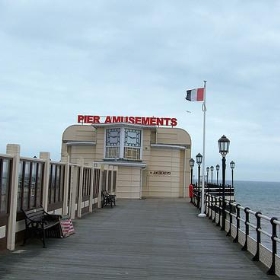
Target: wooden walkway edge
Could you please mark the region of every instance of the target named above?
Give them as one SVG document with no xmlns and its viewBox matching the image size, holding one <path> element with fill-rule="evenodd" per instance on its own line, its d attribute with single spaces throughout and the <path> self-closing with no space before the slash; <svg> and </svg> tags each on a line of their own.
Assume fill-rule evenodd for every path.
<svg viewBox="0 0 280 280">
<path fill-rule="evenodd" d="M 0 255 L 0 279 L 41 279 L 73 279 L 77 280 L 88 279 L 180 279 L 236 279 L 240 280 L 253 279 L 279 279 L 278 277 L 265 275 L 267 270 L 261 263 L 251 261 L 252 256 L 247 252 L 243 252 L 240 245 L 232 243 L 232 239 L 217 227 L 207 218 L 199 218 L 197 209 L 191 204 L 182 199 L 162 199 L 122 200 L 118 199 L 115 208 L 106 207 L 102 209 L 97 209 L 92 213 L 74 221 L 75 234 L 63 239 L 47 239 L 47 248 L 43 248 L 40 240 L 30 240 L 24 247 L 20 246 L 13 252 L 5 252 Z"/>
</svg>

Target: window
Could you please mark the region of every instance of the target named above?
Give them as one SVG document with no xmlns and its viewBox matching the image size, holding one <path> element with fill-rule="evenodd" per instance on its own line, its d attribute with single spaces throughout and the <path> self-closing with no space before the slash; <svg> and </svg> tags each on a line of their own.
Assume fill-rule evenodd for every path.
<svg viewBox="0 0 280 280">
<path fill-rule="evenodd" d="M 120 135 L 121 131 L 120 128 L 114 128 L 112 129 L 107 129 L 106 132 L 106 153 L 105 158 L 115 158 L 115 159 L 120 157 Z"/>
<path fill-rule="evenodd" d="M 142 136 L 142 130 L 129 128 L 111 128 L 106 130 L 106 139 L 105 158 L 110 159 L 115 159 L 136 160 L 141 160 Z"/>
<path fill-rule="evenodd" d="M 141 130 L 133 129 L 125 129 L 124 131 L 125 135 L 124 148 L 124 157 L 125 159 L 138 160 L 140 159 L 141 139 Z"/>
</svg>

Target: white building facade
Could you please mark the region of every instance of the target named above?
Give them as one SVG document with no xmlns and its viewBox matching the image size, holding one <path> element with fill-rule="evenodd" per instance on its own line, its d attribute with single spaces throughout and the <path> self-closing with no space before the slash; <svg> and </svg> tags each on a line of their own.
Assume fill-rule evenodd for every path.
<svg viewBox="0 0 280 280">
<path fill-rule="evenodd" d="M 189 162 L 191 155 L 191 139 L 189 134 L 185 130 L 175 127 L 178 121 L 174 118 L 135 117 L 105 116 L 107 117 L 78 115 L 78 124 L 70 126 L 63 131 L 62 140 L 62 161 L 68 161 L 71 163 L 75 163 L 82 159 L 84 163 L 90 165 L 94 164 L 103 165 L 107 165 L 117 167 L 117 177 L 115 194 L 120 198 L 132 198 L 136 199 L 156 197 L 173 198 L 184 197 L 188 197 L 188 189 L 190 182 L 190 173 Z"/>
</svg>

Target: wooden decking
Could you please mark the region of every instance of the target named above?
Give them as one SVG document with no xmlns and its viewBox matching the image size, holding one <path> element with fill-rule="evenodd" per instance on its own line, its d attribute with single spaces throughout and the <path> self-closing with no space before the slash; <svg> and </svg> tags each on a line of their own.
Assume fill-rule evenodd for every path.
<svg viewBox="0 0 280 280">
<path fill-rule="evenodd" d="M 198 212 L 194 206 L 182 199 L 147 199 L 143 200 L 117 200 L 117 204 L 114 208 L 106 207 L 102 209 L 96 209 L 93 213 L 74 221 L 75 234 L 65 239 L 47 239 L 47 248 L 42 248 L 42 243 L 38 240 L 29 241 L 25 247 L 19 246 L 16 251 L 3 253 L 0 256 L 0 279 L 34 279 L 38 280 L 51 279 L 73 279 L 77 280 L 88 279 L 189 279 L 243 279 L 278 279 L 277 277 L 265 275 L 266 269 L 260 263 L 251 261 L 251 255 L 240 250 L 240 245 L 232 243 L 232 239 L 228 237 L 207 218 L 198 218 Z"/>
</svg>

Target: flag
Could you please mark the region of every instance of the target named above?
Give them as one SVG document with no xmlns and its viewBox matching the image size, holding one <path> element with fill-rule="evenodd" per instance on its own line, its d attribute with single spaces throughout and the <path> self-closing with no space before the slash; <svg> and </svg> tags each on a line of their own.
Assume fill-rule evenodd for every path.
<svg viewBox="0 0 280 280">
<path fill-rule="evenodd" d="M 186 100 L 191 101 L 204 101 L 204 88 L 198 88 L 196 89 L 188 90 L 186 91 L 187 95 L 186 96 Z"/>
</svg>

